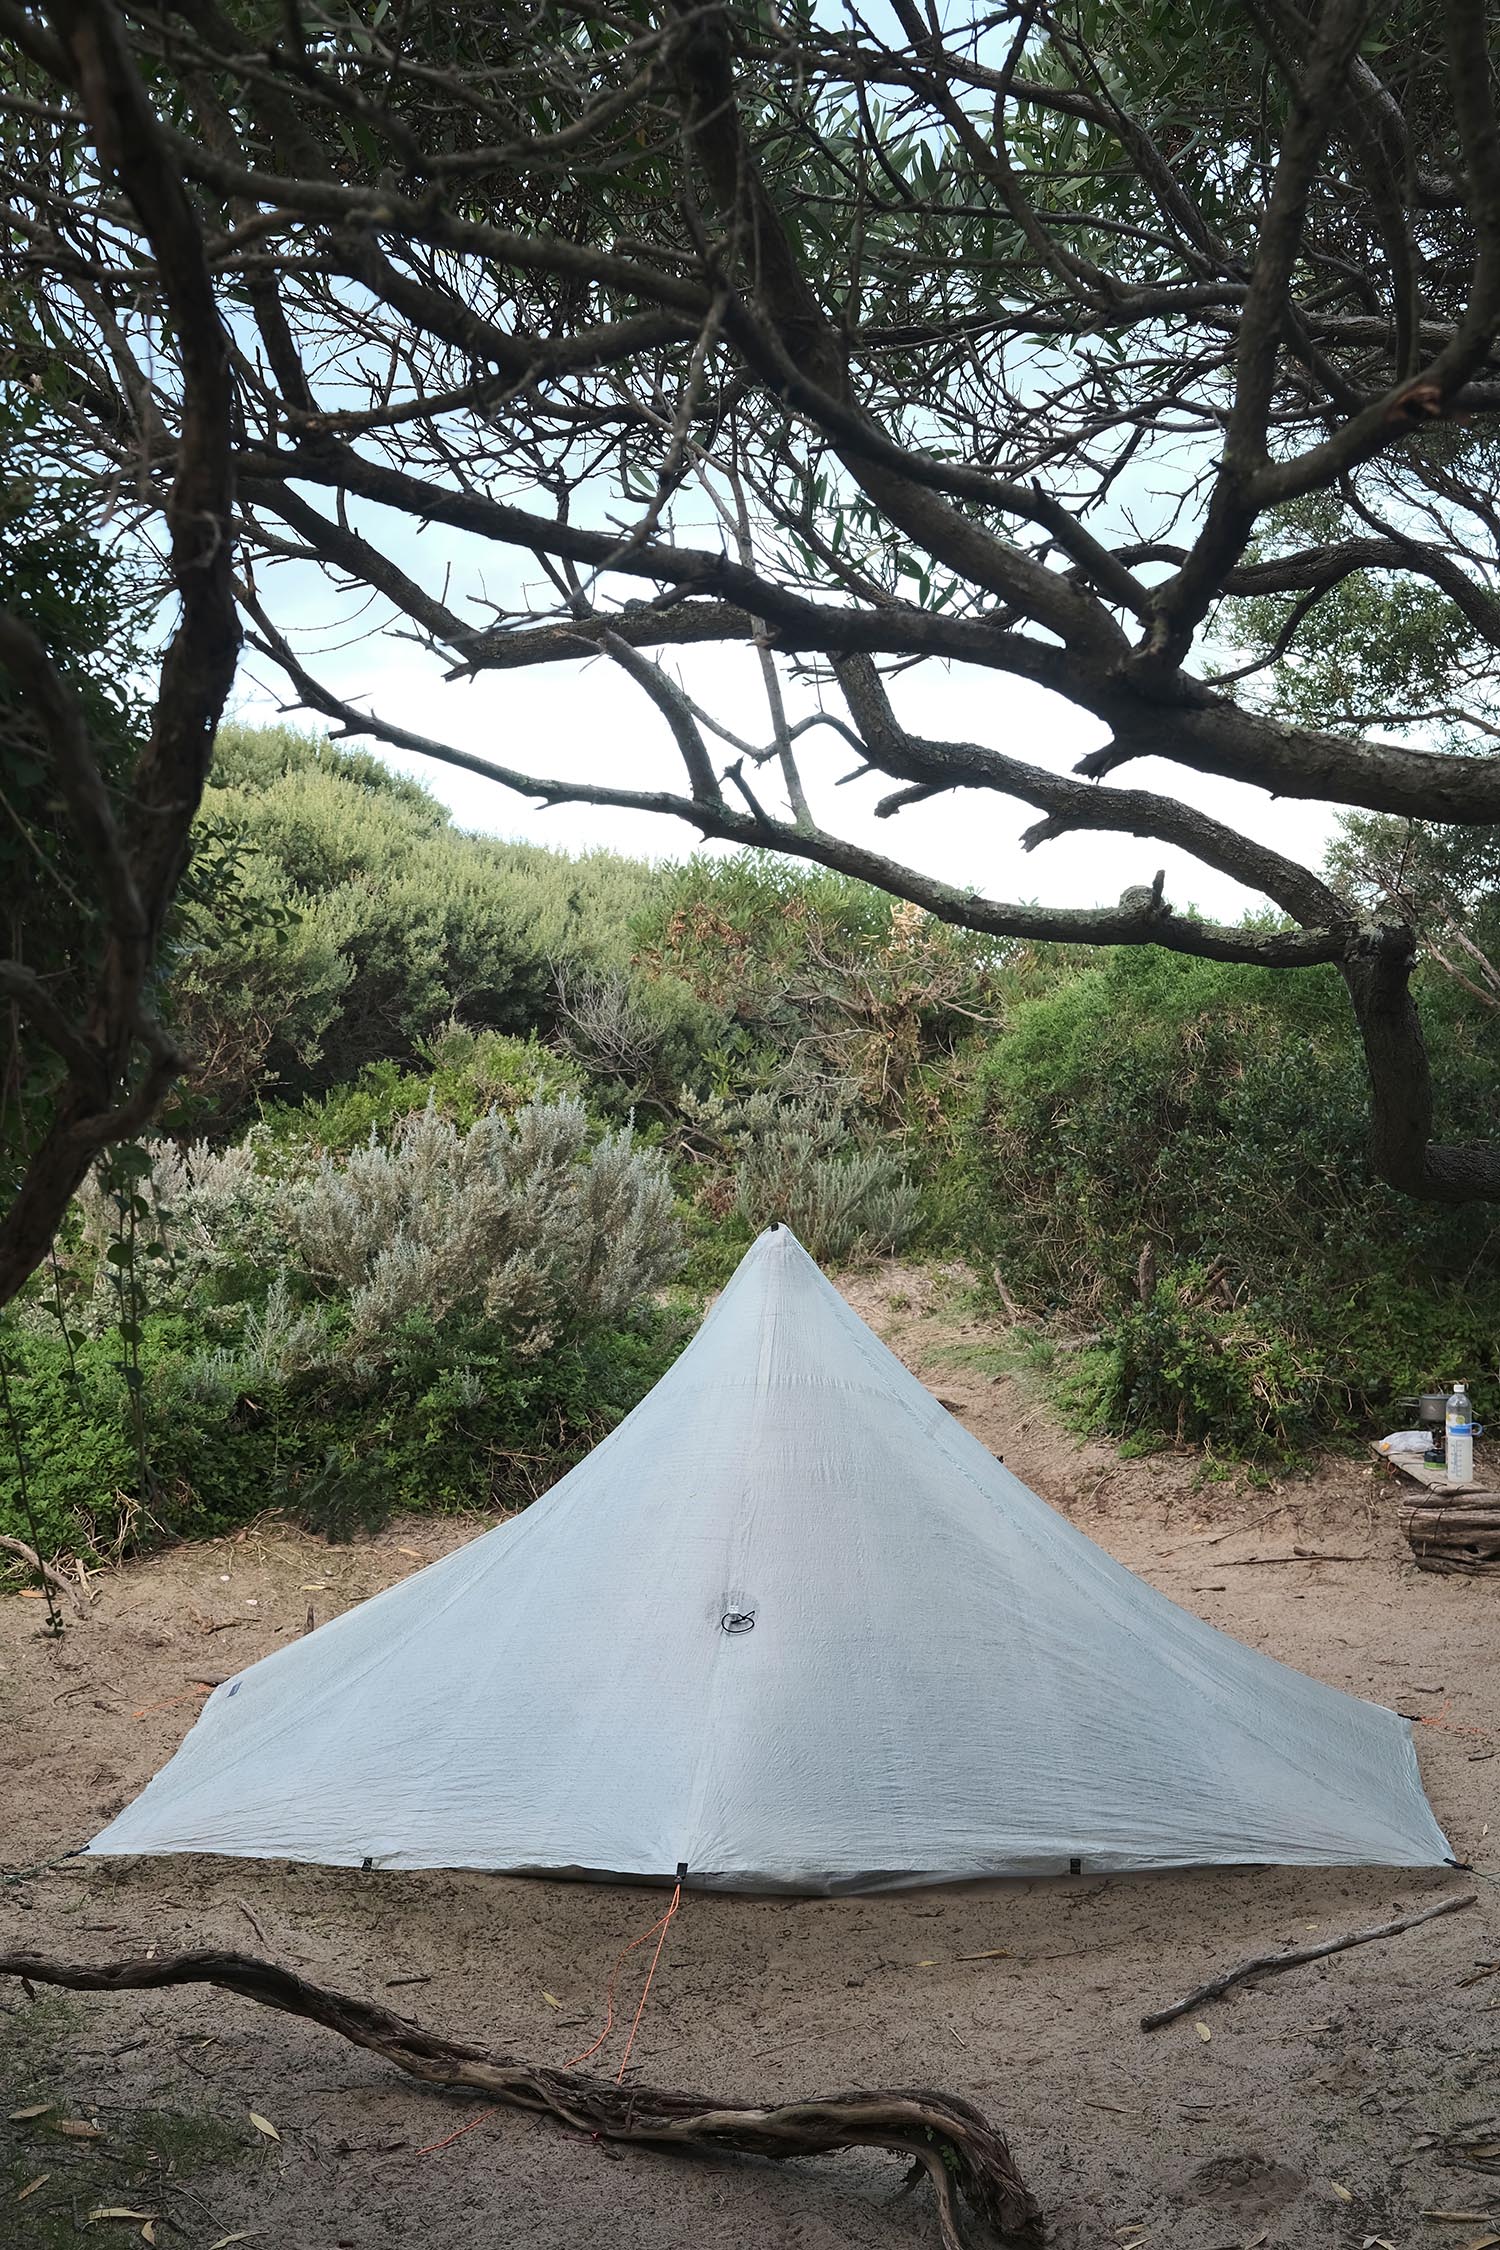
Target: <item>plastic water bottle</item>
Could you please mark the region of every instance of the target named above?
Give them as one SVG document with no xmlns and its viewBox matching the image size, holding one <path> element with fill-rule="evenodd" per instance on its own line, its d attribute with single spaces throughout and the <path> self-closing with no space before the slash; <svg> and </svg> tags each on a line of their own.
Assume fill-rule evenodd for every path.
<svg viewBox="0 0 1500 2250">
<path fill-rule="evenodd" d="M 1445 1453 L 1447 1482 L 1450 1487 L 1470 1484 L 1473 1474 L 1473 1426 L 1472 1407 L 1464 1381 L 1460 1378 L 1447 1398 L 1445 1415 L 1446 1435 Z"/>
</svg>

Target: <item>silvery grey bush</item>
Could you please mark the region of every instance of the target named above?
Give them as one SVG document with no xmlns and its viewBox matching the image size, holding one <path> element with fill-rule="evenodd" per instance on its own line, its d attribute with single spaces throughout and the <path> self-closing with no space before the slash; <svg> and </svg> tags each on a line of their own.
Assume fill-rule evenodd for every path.
<svg viewBox="0 0 1500 2250">
<path fill-rule="evenodd" d="M 428 1106 L 344 1159 L 327 1158 L 288 1195 L 285 1217 L 291 1244 L 310 1273 L 346 1300 L 352 1319 L 351 1347 L 367 1351 L 414 1314 L 438 1321 L 457 1313 L 485 1316 L 509 1330 L 519 1352 L 539 1353 L 569 1317 L 619 1318 L 672 1274 L 682 1255 L 666 1167 L 659 1155 L 638 1145 L 628 1127 L 591 1140 L 589 1118 L 580 1101 L 530 1103 L 509 1119 L 491 1111 L 463 1130 Z"/>
<path fill-rule="evenodd" d="M 283 1260 L 286 1244 L 280 1209 L 284 1187 L 261 1168 L 254 1138 L 217 1149 L 204 1139 L 185 1144 L 154 1138 L 143 1143 L 151 1168 L 137 1185 L 150 1214 L 137 1226 L 134 1257 L 146 1309 L 156 1311 L 192 1305 L 206 1280 L 232 1266 L 253 1263 L 274 1267 Z M 120 1315 L 108 1252 L 122 1225 L 115 1199 L 96 1168 L 87 1176 L 75 1199 L 81 1219 L 81 1257 L 72 1258 L 75 1285 L 69 1295 L 67 1319 L 74 1328 L 94 1335 L 108 1330 Z M 22 1305 L 27 1325 L 44 1326 L 50 1314 L 44 1298 L 35 1294 Z"/>
<path fill-rule="evenodd" d="M 829 1081 L 802 1099 L 788 1099 L 764 1088 L 740 1099 L 682 1097 L 696 1133 L 732 1157 L 736 1207 L 755 1231 L 777 1220 L 788 1225 L 815 1260 L 836 1263 L 860 1254 L 894 1251 L 909 1239 L 919 1219 L 920 1191 L 907 1175 L 900 1156 L 878 1147 L 859 1148 L 844 1105 L 845 1091 L 839 1081 Z"/>
</svg>

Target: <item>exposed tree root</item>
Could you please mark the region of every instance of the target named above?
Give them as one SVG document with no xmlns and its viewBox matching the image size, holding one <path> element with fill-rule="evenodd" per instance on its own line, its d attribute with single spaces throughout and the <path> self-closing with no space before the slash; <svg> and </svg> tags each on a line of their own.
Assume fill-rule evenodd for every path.
<svg viewBox="0 0 1500 2250">
<path fill-rule="evenodd" d="M 963 2250 L 961 2200 L 996 2237 L 1021 2245 L 1042 2241 L 1041 2211 L 1015 2167 L 1006 2139 L 976 2108 L 954 2097 L 927 2090 L 849 2091 L 773 2107 L 719 2101 L 689 2092 L 631 2084 L 531 2065 L 446 2039 L 376 2004 L 331 1990 L 253 1955 L 201 1949 L 172 1956 L 130 1958 L 96 1966 L 60 1962 L 29 1954 L 0 1955 L 0 1975 L 80 1990 L 115 1991 L 207 1983 L 320 2024 L 426 2083 L 474 2091 L 493 2103 L 551 2115 L 566 2125 L 601 2138 L 678 2149 L 725 2150 L 777 2159 L 824 2154 L 861 2146 L 887 2149 L 924 2169 L 933 2184 L 944 2250 Z"/>
</svg>

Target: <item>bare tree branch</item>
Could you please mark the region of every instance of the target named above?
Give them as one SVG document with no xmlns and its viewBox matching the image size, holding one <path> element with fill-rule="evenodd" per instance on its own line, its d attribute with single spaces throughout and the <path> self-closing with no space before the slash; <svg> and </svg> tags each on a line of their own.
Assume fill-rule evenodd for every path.
<svg viewBox="0 0 1500 2250">
<path fill-rule="evenodd" d="M 124 869 L 140 900 L 136 993 L 176 879 L 234 649 L 230 538 L 246 543 L 260 640 L 306 710 L 539 798 L 661 813 L 715 838 L 841 868 L 978 930 L 1083 943 L 1155 942 L 1228 960 L 1339 964 L 1368 1047 L 1379 1165 L 1413 1193 L 1491 1193 L 1484 1160 L 1433 1149 L 1407 931 L 1375 926 L 1340 886 L 1167 795 L 1099 784 L 1141 756 L 1293 798 L 1468 825 L 1500 823 L 1500 763 L 1488 700 L 1500 635 L 1500 181 L 1491 22 L 1480 0 L 1442 0 L 1393 66 L 1368 47 L 1366 0 L 1251 0 L 1212 27 L 1161 17 L 1147 61 L 1137 16 L 1113 2 L 1080 18 L 1039 0 L 1000 20 L 911 4 L 796 21 L 685 0 L 619 22 L 586 0 L 433 17 L 307 15 L 289 0 L 275 40 L 252 40 L 217 0 L 116 13 L 102 0 L 0 1 L 17 68 L 0 101 L 16 159 L 0 188 L 8 276 L 36 309 L 11 368 L 51 401 L 57 453 L 144 537 L 164 514 L 182 617 L 163 671 L 152 744 L 93 879 L 116 890 L 106 1019 L 110 1086 L 59 1162 L 172 1066 L 128 995 Z M 449 679 L 605 656 L 651 700 L 685 765 L 681 791 L 533 775 L 394 726 L 327 687 L 291 648 L 279 563 L 327 585 L 326 624 L 360 598 Z M 1233 930 L 1179 915 L 1139 882 L 1118 908 L 1067 910 L 973 897 L 837 835 L 819 819 L 826 726 L 848 741 L 886 816 L 953 789 L 1035 808 L 1025 846 L 1084 831 L 1160 839 L 1253 890 L 1295 926 Z M 1271 707 L 1332 621 L 1404 584 L 1451 605 L 1456 655 L 1394 711 L 1295 724 Z M 877 663 L 965 665 L 976 688 L 1023 681 L 1095 721 L 1103 743 L 1066 776 L 982 740 L 942 741 L 900 721 Z M 764 747 L 743 719 L 668 651 L 752 647 L 771 719 Z M 1204 636 L 1232 614 L 1259 652 L 1229 669 Z M 10 979 L 41 1038 L 50 994 Z M 792 810 L 782 819 L 761 776 L 775 762 Z M 1264 633 L 1244 605 L 1288 595 Z M 442 577 L 425 563 L 427 527 L 441 531 Z M 853 723 L 822 705 L 836 680 Z"/>
</svg>

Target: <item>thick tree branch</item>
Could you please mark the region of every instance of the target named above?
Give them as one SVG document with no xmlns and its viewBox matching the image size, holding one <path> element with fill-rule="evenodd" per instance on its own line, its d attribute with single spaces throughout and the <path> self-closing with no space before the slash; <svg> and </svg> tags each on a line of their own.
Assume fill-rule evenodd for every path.
<svg viewBox="0 0 1500 2250">
<path fill-rule="evenodd" d="M 94 1966 L 60 1962 L 35 1954 L 0 1955 L 0 1975 L 75 1990 L 117 1992 L 205 1984 L 321 2025 L 422 2083 L 479 2094 L 493 2104 L 545 2116 L 593 2138 L 689 2152 L 721 2151 L 781 2160 L 862 2146 L 886 2149 L 925 2167 L 935 2190 L 941 2236 L 947 2250 L 964 2250 L 958 2197 L 993 2236 L 1018 2245 L 1041 2242 L 1041 2214 L 1000 2132 L 966 2102 L 924 2090 L 841 2092 L 781 2106 L 730 2102 L 634 2082 L 624 2086 L 582 2073 L 531 2065 L 438 2035 L 380 2006 L 318 1985 L 297 1973 L 252 1956 L 204 1949 L 179 1955 L 151 1955 Z"/>
<path fill-rule="evenodd" d="M 1069 831 L 1090 829 L 1148 836 L 1171 843 L 1275 902 L 1305 926 L 1348 931 L 1354 919 L 1346 903 L 1308 870 L 1188 806 L 1146 792 L 1103 790 L 979 745 L 936 742 L 900 727 L 874 664 L 866 656 L 838 659 L 835 669 L 871 761 L 885 771 L 925 784 L 989 787 L 1043 809 L 1050 817 L 1026 835 L 1027 849 Z"/>
<path fill-rule="evenodd" d="M 719 221 L 750 244 L 749 290 L 755 309 L 763 312 L 779 347 L 777 374 L 794 380 L 800 369 L 835 403 L 848 398 L 847 360 L 804 275 L 745 138 L 740 119 L 727 18 L 680 0 L 668 0 L 677 33 L 668 54 L 683 103 L 688 138 L 714 195 Z M 872 459 L 870 446 L 850 444 L 848 431 L 831 431 L 837 450 L 862 487 L 908 535 L 918 539 L 929 554 L 1057 633 L 1065 645 L 1082 644 L 1098 655 L 1124 652 L 1124 640 L 1113 620 L 1086 596 L 911 478 L 906 462 L 895 468 Z"/>
<path fill-rule="evenodd" d="M 1138 756 L 1165 755 L 1184 768 L 1250 783 L 1278 796 L 1351 806 L 1455 824 L 1491 824 L 1500 818 L 1500 755 L 1429 752 L 1368 738 L 1359 741 L 1253 714 L 1206 689 L 1189 708 L 1167 713 L 1122 703 L 1114 741 L 1078 762 L 1075 772 L 1099 780 Z"/>
<path fill-rule="evenodd" d="M 108 1056 L 91 1042 L 49 991 L 42 979 L 22 962 L 0 959 L 0 996 L 20 1010 L 77 1081 L 108 1085 Z"/>
<path fill-rule="evenodd" d="M 608 574 L 644 579 L 693 595 L 719 597 L 734 611 L 747 611 L 770 629 L 770 645 L 789 650 L 869 650 L 949 656 L 994 666 L 1060 690 L 1076 678 L 1062 649 L 1000 628 L 982 617 L 964 620 L 896 601 L 875 612 L 809 600 L 770 577 L 745 568 L 721 553 L 597 530 L 518 508 L 475 491 L 429 483 L 326 441 L 294 452 L 253 449 L 237 457 L 239 481 L 247 496 L 274 511 L 284 486 L 292 480 L 334 487 L 421 521 L 435 521 L 532 554 L 548 554 Z M 526 646 L 528 662 L 572 655 L 548 627 L 535 643 L 509 632 L 476 643 L 468 661 L 478 669 L 494 647 L 500 669 L 516 664 L 518 644 Z M 591 627 L 569 625 L 566 630 L 586 639 Z M 666 612 L 663 640 L 673 639 L 670 613 Z"/>
<path fill-rule="evenodd" d="M 988 900 L 976 892 L 963 891 L 818 828 L 805 829 L 770 816 L 752 797 L 748 812 L 667 791 L 647 791 L 568 781 L 502 765 L 360 711 L 319 683 L 261 616 L 264 649 L 290 678 L 303 705 L 332 719 L 349 738 L 365 737 L 478 775 L 547 805 L 577 803 L 681 818 L 705 837 L 788 853 L 860 879 L 921 906 L 937 919 L 1000 936 L 1091 945 L 1149 942 L 1203 958 L 1292 967 L 1341 960 L 1348 947 L 1348 929 L 1261 931 L 1230 928 L 1181 916 L 1159 899 L 1128 894 L 1114 909 L 1054 909 Z"/>
<path fill-rule="evenodd" d="M 101 1145 L 137 1130 L 166 1092 L 179 1058 L 145 1000 L 145 979 L 189 849 L 189 834 L 238 656 L 239 628 L 229 568 L 232 394 L 227 344 L 195 214 L 161 140 L 156 118 L 114 12 L 101 0 L 55 0 L 56 64 L 75 88 L 103 164 L 118 180 L 152 247 L 164 296 L 181 339 L 181 431 L 165 513 L 170 540 L 170 570 L 182 611 L 162 662 L 149 738 L 131 779 L 127 819 L 118 830 L 80 710 L 33 636 L 13 618 L 0 626 L 0 651 L 48 743 L 78 839 L 96 870 L 105 913 L 102 960 L 68 1075 L 55 1101 L 52 1121 L 0 1226 L 0 1305 L 14 1295 L 45 1254 L 68 1203 Z M 144 1046 L 146 1066 L 131 1083 L 132 1056 Z"/>
<path fill-rule="evenodd" d="M 692 709 L 665 672 L 612 633 L 605 635 L 602 644 L 607 654 L 639 686 L 664 717 L 680 753 L 691 785 L 693 800 L 713 804 L 721 801 L 721 792 L 706 745 Z"/>
<path fill-rule="evenodd" d="M 1234 399 L 1204 527 L 1177 577 L 1159 590 L 1145 654 L 1153 665 L 1175 667 L 1185 655 L 1226 571 L 1238 560 L 1264 503 L 1258 494 L 1267 458 L 1268 428 L 1293 269 L 1298 256 L 1315 173 L 1369 12 L 1368 0 L 1325 0 L 1316 21 L 1305 66 L 1292 88 L 1291 112 L 1257 245 L 1249 289 L 1239 317 Z"/>
<path fill-rule="evenodd" d="M 1371 1160 L 1379 1176 L 1404 1193 L 1425 1200 L 1453 1203 L 1500 1200 L 1500 1141 L 1434 1142 L 1434 1100 L 1427 1048 L 1409 982 L 1417 951 L 1410 931 L 1391 931 L 1341 964 L 1363 1042 L 1372 1093 Z"/>
</svg>

